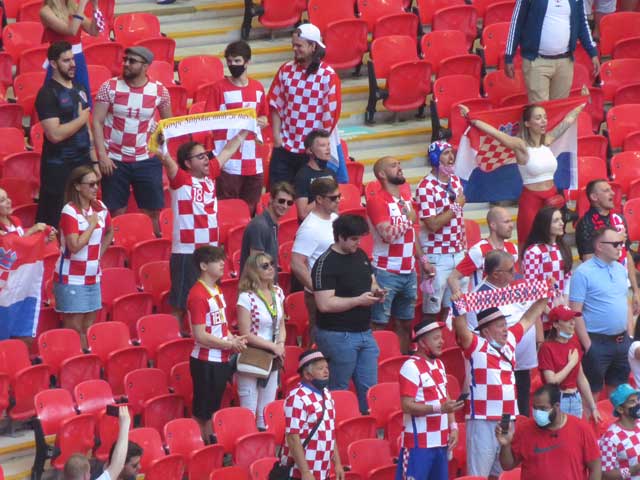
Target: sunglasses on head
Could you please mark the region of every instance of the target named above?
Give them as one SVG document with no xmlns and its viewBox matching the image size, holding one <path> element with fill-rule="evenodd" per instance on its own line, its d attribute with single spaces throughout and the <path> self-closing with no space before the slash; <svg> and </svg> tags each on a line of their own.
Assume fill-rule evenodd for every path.
<svg viewBox="0 0 640 480">
<path fill-rule="evenodd" d="M 273 261 L 268 261 L 270 262 L 265 262 L 260 264 L 259 267 L 263 270 L 268 270 L 268 269 L 273 267 L 274 265 Z"/>
<path fill-rule="evenodd" d="M 294 202 L 293 200 L 288 200 L 284 198 L 279 198 L 276 200 L 278 204 L 283 205 L 286 203 L 287 206 L 292 206 Z"/>
<path fill-rule="evenodd" d="M 618 248 L 623 246 L 624 242 L 622 241 L 601 241 L 600 243 L 612 245 L 614 248 Z"/>
</svg>

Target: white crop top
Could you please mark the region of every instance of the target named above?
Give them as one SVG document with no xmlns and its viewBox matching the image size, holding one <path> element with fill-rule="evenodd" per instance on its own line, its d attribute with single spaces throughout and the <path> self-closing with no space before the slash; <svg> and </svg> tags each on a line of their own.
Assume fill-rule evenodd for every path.
<svg viewBox="0 0 640 480">
<path fill-rule="evenodd" d="M 528 155 L 528 162 L 524 165 L 518 164 L 518 168 L 522 178 L 523 184 L 526 185 L 537 183 L 549 180 L 553 180 L 555 172 L 557 168 L 557 159 L 549 147 L 543 145 L 539 147 L 527 147 Z"/>
</svg>

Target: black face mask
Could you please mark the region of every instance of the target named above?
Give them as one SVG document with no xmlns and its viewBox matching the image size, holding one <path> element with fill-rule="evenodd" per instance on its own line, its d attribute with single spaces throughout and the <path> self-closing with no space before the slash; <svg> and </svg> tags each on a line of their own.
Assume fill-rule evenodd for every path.
<svg viewBox="0 0 640 480">
<path fill-rule="evenodd" d="M 244 73 L 246 69 L 246 65 L 242 64 L 244 65 L 227 65 L 228 69 L 231 74 L 232 78 L 238 78 Z"/>
<path fill-rule="evenodd" d="M 632 407 L 629 407 L 627 412 L 630 417 L 634 419 L 640 419 L 640 402 Z"/>
</svg>

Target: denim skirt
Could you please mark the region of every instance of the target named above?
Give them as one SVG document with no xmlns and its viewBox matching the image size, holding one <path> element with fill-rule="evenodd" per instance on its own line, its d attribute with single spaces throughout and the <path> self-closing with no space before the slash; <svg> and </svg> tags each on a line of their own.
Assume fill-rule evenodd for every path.
<svg viewBox="0 0 640 480">
<path fill-rule="evenodd" d="M 101 299 L 101 289 L 99 283 L 88 285 L 78 285 L 64 284 L 55 282 L 53 290 L 56 302 L 55 311 L 63 313 L 87 313 L 96 311 L 102 308 Z"/>
</svg>

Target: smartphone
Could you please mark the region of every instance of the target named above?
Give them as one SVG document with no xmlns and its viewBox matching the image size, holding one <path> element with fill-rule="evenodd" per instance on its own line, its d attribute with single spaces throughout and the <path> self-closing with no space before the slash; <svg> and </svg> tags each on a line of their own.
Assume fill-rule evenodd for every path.
<svg viewBox="0 0 640 480">
<path fill-rule="evenodd" d="M 501 420 L 500 422 L 500 426 L 503 434 L 508 434 L 511 419 L 511 415 L 509 414 L 502 414 Z"/>
<path fill-rule="evenodd" d="M 469 393 L 461 393 L 457 399 L 456 402 L 459 402 L 464 401 L 469 397 Z"/>
<path fill-rule="evenodd" d="M 380 289 L 373 292 L 373 294 L 374 296 L 380 298 L 384 296 L 385 295 L 385 291 L 384 289 Z"/>
<path fill-rule="evenodd" d="M 106 415 L 118 418 L 119 416 L 119 406 L 114 404 L 108 404 L 106 407 Z"/>
</svg>

